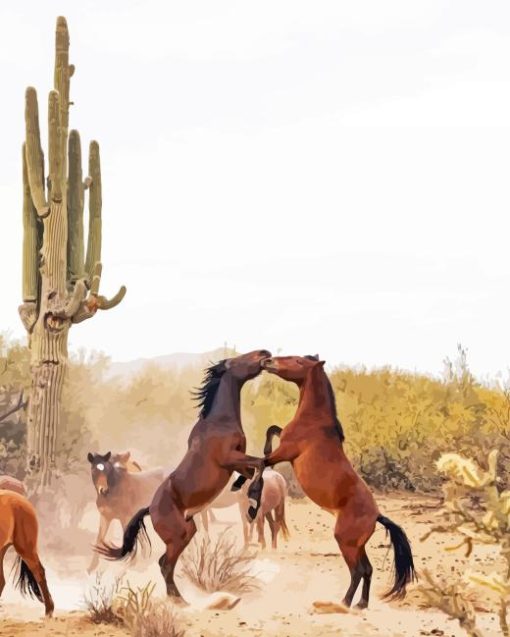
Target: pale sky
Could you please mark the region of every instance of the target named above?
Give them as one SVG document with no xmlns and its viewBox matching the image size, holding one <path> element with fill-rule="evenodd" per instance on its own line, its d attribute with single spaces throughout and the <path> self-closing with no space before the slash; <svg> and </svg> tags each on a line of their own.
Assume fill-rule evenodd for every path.
<svg viewBox="0 0 510 637">
<path fill-rule="evenodd" d="M 24 89 L 31 84 L 37 88 L 44 120 L 46 96 L 52 84 L 54 23 L 59 13 L 67 17 L 71 35 L 71 62 L 77 66 L 71 85 L 71 127 L 79 129 L 85 149 L 92 137 L 101 144 L 103 188 L 103 294 L 112 295 L 123 282 L 129 290 L 121 306 L 71 329 L 70 347 L 102 350 L 116 360 L 209 350 L 227 343 L 242 352 L 261 347 L 292 354 L 318 353 L 331 364 L 378 366 L 386 364 L 440 374 L 444 357 L 455 355 L 457 341 L 467 347 L 472 368 L 480 377 L 510 368 L 510 5 L 508 1 L 360 0 L 104 1 L 63 2 L 34 0 L 0 5 L 0 77 L 3 85 L 0 130 L 1 292 L 0 329 L 24 336 L 16 309 L 21 300 L 21 185 L 20 146 L 23 139 Z"/>
</svg>

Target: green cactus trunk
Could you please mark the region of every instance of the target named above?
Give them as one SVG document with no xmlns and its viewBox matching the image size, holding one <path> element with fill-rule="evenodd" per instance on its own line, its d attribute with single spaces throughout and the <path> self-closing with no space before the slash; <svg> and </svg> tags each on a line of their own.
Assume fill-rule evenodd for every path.
<svg viewBox="0 0 510 637">
<path fill-rule="evenodd" d="M 69 64 L 69 37 L 66 20 L 59 16 L 56 31 L 55 89 L 50 92 L 48 101 L 49 161 L 49 176 L 45 187 L 44 159 L 41 145 L 37 96 L 34 88 L 27 88 L 25 113 L 26 139 L 23 147 L 23 303 L 19 308 L 20 317 L 28 333 L 31 362 L 32 380 L 27 422 L 27 465 L 28 481 L 32 491 L 40 491 L 49 485 L 58 463 L 55 456 L 57 440 L 61 430 L 61 399 L 68 358 L 67 342 L 70 326 L 92 317 L 98 309 L 108 309 L 120 303 L 127 289 L 123 286 L 111 301 L 99 295 L 101 268 L 101 187 L 99 147 L 96 141 L 91 143 L 89 162 L 90 176 L 82 181 L 80 134 L 76 130 L 68 134 L 69 86 L 74 67 Z M 87 268 L 84 261 L 83 218 L 85 190 L 90 187 L 89 212 L 90 224 L 87 253 Z"/>
</svg>

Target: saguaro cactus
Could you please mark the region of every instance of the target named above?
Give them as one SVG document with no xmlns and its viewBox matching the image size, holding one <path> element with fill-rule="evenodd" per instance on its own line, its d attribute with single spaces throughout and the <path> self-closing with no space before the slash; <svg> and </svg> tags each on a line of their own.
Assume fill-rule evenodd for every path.
<svg viewBox="0 0 510 637">
<path fill-rule="evenodd" d="M 126 289 L 123 285 L 111 301 L 99 295 L 101 272 L 101 181 L 99 147 L 95 140 L 90 143 L 88 177 L 82 177 L 80 136 L 76 130 L 68 133 L 70 80 L 75 68 L 69 64 L 69 34 L 65 18 L 59 16 L 56 27 L 54 89 L 48 95 L 48 143 L 49 175 L 45 181 L 44 157 L 41 145 L 37 95 L 34 87 L 27 88 L 25 109 L 26 139 L 22 150 L 23 173 L 23 302 L 18 311 L 28 334 L 31 362 L 32 380 L 27 423 L 28 470 L 36 487 L 44 487 L 49 484 L 56 464 L 55 452 L 60 423 L 60 403 L 68 356 L 67 345 L 69 326 L 94 316 L 97 310 L 114 308 L 124 297 Z M 86 258 L 84 252 L 83 212 L 86 189 L 89 203 L 89 227 Z"/>
</svg>

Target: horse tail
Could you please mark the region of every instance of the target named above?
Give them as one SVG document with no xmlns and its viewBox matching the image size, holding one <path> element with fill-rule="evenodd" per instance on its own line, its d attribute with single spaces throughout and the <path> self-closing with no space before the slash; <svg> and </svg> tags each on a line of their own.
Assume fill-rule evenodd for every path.
<svg viewBox="0 0 510 637">
<path fill-rule="evenodd" d="M 276 521 L 280 524 L 280 528 L 282 532 L 284 539 L 288 540 L 290 536 L 290 533 L 286 523 L 285 516 L 285 501 L 287 493 L 287 488 L 285 480 L 281 474 L 277 474 L 279 487 L 281 496 L 281 500 L 275 509 L 275 517 Z"/>
<path fill-rule="evenodd" d="M 123 537 L 123 543 L 121 547 L 116 547 L 104 544 L 95 546 L 94 550 L 107 559 L 114 560 L 118 560 L 128 556 L 133 557 L 136 553 L 138 541 L 141 541 L 143 549 L 143 544 L 148 543 L 150 549 L 151 543 L 143 519 L 149 512 L 149 507 L 141 509 L 135 514 L 126 527 Z"/>
<path fill-rule="evenodd" d="M 406 593 L 406 585 L 417 579 L 410 543 L 405 532 L 402 528 L 385 516 L 379 515 L 376 520 L 383 525 L 389 534 L 394 551 L 394 562 L 395 578 L 393 586 L 383 597 L 387 599 L 402 599 Z"/>
<path fill-rule="evenodd" d="M 23 596 L 28 596 L 37 598 L 40 602 L 44 603 L 44 600 L 38 584 L 32 572 L 24 560 L 18 556 L 15 565 L 16 570 L 15 577 L 15 585 L 20 591 Z"/>
</svg>

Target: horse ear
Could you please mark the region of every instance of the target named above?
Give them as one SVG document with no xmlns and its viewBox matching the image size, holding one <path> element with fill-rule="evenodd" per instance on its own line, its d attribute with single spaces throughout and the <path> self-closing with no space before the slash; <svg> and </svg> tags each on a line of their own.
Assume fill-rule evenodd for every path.
<svg viewBox="0 0 510 637">
<path fill-rule="evenodd" d="M 126 451 L 126 452 L 117 454 L 120 461 L 125 463 L 129 461 L 130 457 L 130 451 Z"/>
<path fill-rule="evenodd" d="M 324 367 L 324 366 L 326 362 L 325 360 L 317 360 L 317 363 L 315 363 L 314 367 Z"/>
<path fill-rule="evenodd" d="M 87 456 L 88 461 L 92 464 L 93 464 L 94 458 L 93 454 L 89 452 Z"/>
<path fill-rule="evenodd" d="M 318 353 L 316 354 L 312 357 L 316 359 L 315 360 L 319 361 L 320 359 L 320 357 Z"/>
<path fill-rule="evenodd" d="M 104 459 L 107 463 L 110 459 L 111 455 L 111 451 L 109 451 L 109 453 L 108 451 L 106 455 L 105 453 Z"/>
</svg>

